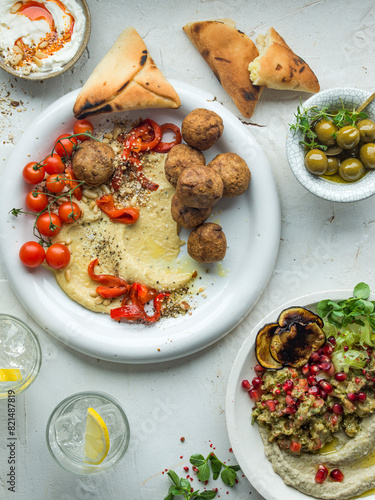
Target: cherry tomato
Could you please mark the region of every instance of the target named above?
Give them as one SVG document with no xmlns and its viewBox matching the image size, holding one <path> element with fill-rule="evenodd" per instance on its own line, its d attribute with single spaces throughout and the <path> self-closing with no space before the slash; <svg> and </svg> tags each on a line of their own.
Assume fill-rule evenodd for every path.
<svg viewBox="0 0 375 500">
<path fill-rule="evenodd" d="M 77 139 L 74 137 L 68 137 L 72 134 L 61 134 L 56 140 L 55 148 L 55 153 L 59 155 L 61 157 L 71 157 L 72 155 L 74 146 L 77 145 Z"/>
<path fill-rule="evenodd" d="M 19 256 L 21 261 L 25 266 L 33 268 L 41 265 L 45 259 L 46 256 L 44 248 L 38 243 L 34 241 L 25 242 L 21 247 L 19 251 Z"/>
<path fill-rule="evenodd" d="M 44 178 L 45 173 L 45 169 L 43 165 L 36 162 L 30 162 L 24 167 L 23 172 L 23 177 L 25 181 L 29 184 L 37 184 L 41 182 Z"/>
<path fill-rule="evenodd" d="M 60 269 L 65 268 L 69 264 L 70 260 L 70 252 L 68 248 L 64 245 L 60 243 L 56 243 L 51 245 L 46 252 L 46 261 L 49 266 L 54 269 Z"/>
<path fill-rule="evenodd" d="M 38 217 L 36 222 L 36 226 L 41 235 L 50 237 L 57 235 L 60 231 L 62 226 L 62 222 L 60 218 L 56 214 L 52 213 L 45 212 Z"/>
<path fill-rule="evenodd" d="M 73 133 L 76 134 L 82 134 L 86 132 L 90 132 L 92 134 L 94 130 L 94 128 L 91 122 L 87 120 L 83 119 L 84 120 L 79 120 L 75 122 L 73 129 Z M 77 135 L 77 137 L 75 137 L 81 141 L 83 141 L 89 139 L 89 137 L 84 135 Z"/>
<path fill-rule="evenodd" d="M 65 186 L 65 182 L 64 177 L 60 174 L 54 174 L 47 177 L 46 182 L 46 186 L 48 190 L 54 193 L 58 193 L 62 191 L 63 190 Z"/>
<path fill-rule="evenodd" d="M 81 214 L 80 208 L 79 207 L 77 203 L 68 201 L 61 204 L 58 211 L 59 216 L 62 221 L 66 223 L 72 223 L 79 219 Z"/>
<path fill-rule="evenodd" d="M 48 200 L 47 196 L 43 193 L 35 191 L 30 191 L 27 195 L 25 200 L 26 206 L 30 211 L 35 212 L 39 212 L 43 210 L 47 207 L 48 203 Z"/>
<path fill-rule="evenodd" d="M 65 166 L 61 158 L 58 154 L 54 154 L 47 156 L 43 161 L 44 167 L 45 165 L 45 170 L 49 175 L 63 173 L 65 170 Z"/>
</svg>

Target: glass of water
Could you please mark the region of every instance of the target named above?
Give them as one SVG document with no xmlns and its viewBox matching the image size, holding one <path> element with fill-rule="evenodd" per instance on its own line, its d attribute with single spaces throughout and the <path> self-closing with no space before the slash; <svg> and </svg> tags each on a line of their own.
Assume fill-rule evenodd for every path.
<svg viewBox="0 0 375 500">
<path fill-rule="evenodd" d="M 50 416 L 47 424 L 46 433 L 47 446 L 54 459 L 66 470 L 79 474 L 88 474 L 104 472 L 119 462 L 123 457 L 129 445 L 130 432 L 127 417 L 120 405 L 114 398 L 107 394 L 100 392 L 81 392 L 68 397 L 58 404 Z M 87 437 L 88 415 L 92 412 L 99 417 L 99 425 L 96 429 L 100 434 L 99 430 L 104 428 L 109 448 L 103 460 L 98 463 L 89 462 L 86 457 L 87 445 Z"/>
<path fill-rule="evenodd" d="M 39 372 L 41 363 L 41 350 L 39 342 L 34 332 L 24 323 L 20 320 L 12 316 L 0 314 L 0 399 L 8 397 L 8 395 L 18 395 L 28 387 L 35 379 Z"/>
</svg>

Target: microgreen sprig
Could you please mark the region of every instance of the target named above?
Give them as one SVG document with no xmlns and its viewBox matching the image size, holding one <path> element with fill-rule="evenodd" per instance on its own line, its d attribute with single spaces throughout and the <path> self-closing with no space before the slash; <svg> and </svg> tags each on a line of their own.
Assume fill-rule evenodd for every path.
<svg viewBox="0 0 375 500">
<path fill-rule="evenodd" d="M 355 126 L 358 120 L 368 118 L 367 114 L 363 112 L 357 112 L 355 109 L 351 110 L 345 108 L 342 101 L 342 107 L 337 111 L 329 112 L 329 106 L 325 107 L 319 110 L 317 106 L 313 106 L 309 108 L 304 108 L 301 101 L 301 105 L 297 107 L 297 113 L 295 113 L 296 123 L 290 124 L 290 130 L 294 132 L 294 135 L 299 132 L 302 134 L 303 138 L 300 143 L 309 149 L 314 149 L 318 148 L 326 152 L 327 146 L 319 143 L 317 135 L 314 130 L 315 124 L 322 119 L 332 122 L 337 128 L 341 128 L 347 125 Z"/>
<path fill-rule="evenodd" d="M 185 500 L 189 500 L 202 499 L 208 500 L 212 499 L 216 497 L 216 491 L 212 490 L 207 490 L 200 492 L 199 490 L 191 491 L 191 484 L 189 480 L 184 478 L 179 478 L 177 474 L 172 470 L 167 473 L 171 480 L 171 483 L 168 494 L 163 500 L 173 500 L 175 496 L 183 496 Z"/>
</svg>

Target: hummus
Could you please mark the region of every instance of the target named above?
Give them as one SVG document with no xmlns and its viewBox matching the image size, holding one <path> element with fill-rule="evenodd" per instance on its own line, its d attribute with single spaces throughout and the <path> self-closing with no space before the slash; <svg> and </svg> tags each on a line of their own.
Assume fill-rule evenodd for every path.
<svg viewBox="0 0 375 500">
<path fill-rule="evenodd" d="M 373 457 L 375 446 L 375 413 L 362 421 L 360 430 L 354 438 L 350 439 L 342 431 L 336 435 L 334 449 L 330 452 L 324 453 L 325 448 L 318 454 L 305 453 L 300 455 L 294 455 L 280 448 L 276 442 L 269 442 L 267 430 L 263 427 L 259 427 L 260 434 L 264 444 L 265 455 L 272 464 L 274 471 L 281 476 L 285 483 L 292 486 L 307 495 L 330 500 L 336 499 L 345 500 L 358 495 L 375 487 L 375 461 Z M 334 482 L 328 478 L 321 484 L 316 483 L 315 476 L 318 465 L 322 463 L 330 470 L 338 467 L 344 475 L 344 482 Z"/>
<path fill-rule="evenodd" d="M 120 306 L 122 297 L 113 300 L 107 306 L 105 301 L 98 304 L 95 300 L 95 291 L 98 284 L 90 279 L 87 269 L 90 262 L 97 258 L 100 264 L 95 269 L 95 273 L 116 275 L 124 279 L 130 284 L 138 282 L 159 291 L 174 291 L 185 286 L 192 279 L 192 273 L 183 272 L 177 268 L 177 258 L 183 241 L 178 236 L 176 223 L 172 219 L 170 205 L 174 189 L 165 178 L 164 171 L 165 154 L 151 153 L 142 168 L 146 177 L 159 185 L 158 189 L 149 193 L 147 202 L 142 206 L 138 206 L 140 214 L 138 221 L 133 226 L 114 222 L 88 199 L 86 203 L 80 200 L 79 205 L 83 213 L 81 218 L 72 224 L 64 224 L 59 234 L 53 239 L 53 243 L 60 242 L 70 242 L 69 246 L 72 256 L 69 267 L 56 272 L 57 282 L 70 298 L 88 309 L 97 312 L 109 313 L 111 309 Z M 101 187 L 91 189 L 89 193 L 96 192 L 100 198 L 103 194 Z"/>
<path fill-rule="evenodd" d="M 85 16 L 82 9 L 75 0 L 41 0 L 37 2 L 8 0 L 1 0 L 0 5 L 0 52 L 6 64 L 11 66 L 25 76 L 31 72 L 51 73 L 60 69 L 74 57 L 82 41 L 86 23 Z"/>
</svg>

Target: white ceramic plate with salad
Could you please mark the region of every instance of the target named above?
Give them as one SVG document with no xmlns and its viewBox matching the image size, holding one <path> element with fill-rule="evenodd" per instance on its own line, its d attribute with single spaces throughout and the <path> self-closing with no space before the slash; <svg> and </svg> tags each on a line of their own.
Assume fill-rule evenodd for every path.
<svg viewBox="0 0 375 500">
<path fill-rule="evenodd" d="M 345 300 L 353 296 L 353 290 L 335 290 L 315 293 L 302 296 L 286 303 L 271 312 L 259 322 L 251 332 L 241 347 L 236 357 L 229 377 L 226 396 L 226 418 L 227 428 L 232 448 L 239 465 L 249 481 L 266 500 L 301 500 L 310 498 L 293 487 L 286 485 L 280 476 L 275 473 L 270 462 L 266 457 L 257 424 L 252 424 L 251 414 L 254 404 L 242 386 L 242 380 L 252 380 L 256 375 L 254 368 L 257 362 L 255 355 L 255 339 L 259 330 L 267 323 L 275 323 L 281 311 L 290 307 L 303 307 L 317 313 L 316 305 L 321 301 L 328 299 L 335 301 Z M 374 294 L 370 294 L 370 300 L 374 300 Z M 328 324 L 326 319 L 324 324 Z"/>
<path fill-rule="evenodd" d="M 25 242 L 33 239 L 32 230 L 34 220 L 33 216 L 14 216 L 8 213 L 13 208 L 23 207 L 26 193 L 30 190 L 22 180 L 22 169 L 29 161 L 39 161 L 50 153 L 56 139 L 60 134 L 72 131 L 74 120 L 72 111 L 78 90 L 65 95 L 43 112 L 24 134 L 15 148 L 4 171 L 1 188 L 0 228 L 1 232 L 0 249 L 8 279 L 19 300 L 28 312 L 43 328 L 68 346 L 94 357 L 118 362 L 141 363 L 164 361 L 188 355 L 212 344 L 230 331 L 247 315 L 262 293 L 272 272 L 279 248 L 281 219 L 278 194 L 270 165 L 260 146 L 240 120 L 216 100 L 214 96 L 182 82 L 170 81 L 181 98 L 181 107 L 176 110 L 158 109 L 116 114 L 115 120 L 131 120 L 150 118 L 160 123 L 172 122 L 179 126 L 186 115 L 196 107 L 204 107 L 218 113 L 224 121 L 224 134 L 206 154 L 207 162 L 219 153 L 229 151 L 236 152 L 249 164 L 253 179 L 247 192 L 236 198 L 220 200 L 212 219 L 222 225 L 229 244 L 225 260 L 219 266 L 210 266 L 210 273 L 202 272 L 202 286 L 206 286 L 206 298 L 201 297 L 191 315 L 164 319 L 152 325 L 116 323 L 109 316 L 91 312 L 71 300 L 59 287 L 51 270 L 41 268 L 29 272 L 18 259 L 19 248 Z M 91 118 L 95 127 L 104 126 L 109 115 Z M 186 255 L 186 245 L 182 248 L 181 256 Z"/>
</svg>

